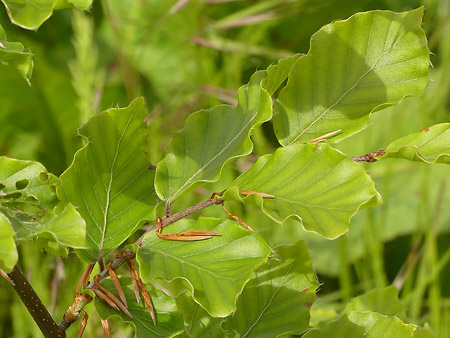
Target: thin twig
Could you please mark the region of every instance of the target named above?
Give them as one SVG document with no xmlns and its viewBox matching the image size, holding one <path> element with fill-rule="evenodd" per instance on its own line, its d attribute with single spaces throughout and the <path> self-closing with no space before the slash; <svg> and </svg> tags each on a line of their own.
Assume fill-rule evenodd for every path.
<svg viewBox="0 0 450 338">
<path fill-rule="evenodd" d="M 385 155 L 385 151 L 383 149 L 381 150 L 363 155 L 352 157 L 352 160 L 356 162 L 367 162 L 369 163 L 376 162 L 378 157 Z"/>
<path fill-rule="evenodd" d="M 173 215 L 162 218 L 160 226 L 156 225 L 148 227 L 146 231 L 134 244 L 138 246 L 142 245 L 143 240 L 148 233 L 157 229 L 165 227 L 192 214 L 214 205 L 221 205 L 225 201 L 214 198 L 221 195 L 219 194 L 213 194 L 210 198 Z M 111 264 L 110 269 L 115 270 L 125 263 L 135 258 L 136 254 L 132 251 L 127 249 L 119 255 L 116 258 Z M 68 328 L 72 322 L 79 319 L 74 317 L 67 318 L 66 313 L 59 325 L 63 328 Z M 99 274 L 94 277 L 97 283 L 109 275 L 109 270 L 105 267 Z M 89 289 L 93 289 L 94 293 L 99 290 L 95 290 L 96 282 L 93 280 L 85 287 Z M 90 301 L 84 301 L 79 311 Z M 91 269 L 86 273 L 90 274 Z"/>
</svg>

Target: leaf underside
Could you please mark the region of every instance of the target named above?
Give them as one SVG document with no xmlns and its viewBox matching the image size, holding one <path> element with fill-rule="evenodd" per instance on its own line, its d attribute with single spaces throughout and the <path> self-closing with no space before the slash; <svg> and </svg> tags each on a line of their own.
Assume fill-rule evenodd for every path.
<svg viewBox="0 0 450 338">
<path fill-rule="evenodd" d="M 391 143 L 385 150 L 386 154 L 382 158 L 402 158 L 414 161 L 419 161 L 427 163 L 439 163 L 450 164 L 450 123 L 443 123 L 426 128 L 419 132 L 408 135 Z"/>
</svg>

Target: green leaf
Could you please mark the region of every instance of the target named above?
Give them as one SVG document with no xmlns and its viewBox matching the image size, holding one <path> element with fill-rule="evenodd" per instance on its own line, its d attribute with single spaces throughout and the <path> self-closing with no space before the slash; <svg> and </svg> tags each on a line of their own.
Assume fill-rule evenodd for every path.
<svg viewBox="0 0 450 338">
<path fill-rule="evenodd" d="M 392 337 L 399 338 L 411 338 L 417 327 L 415 325 L 403 323 L 398 317 L 388 317 L 375 312 L 362 312 L 350 311 L 338 320 L 331 323 L 320 329 L 315 329 L 308 332 L 302 337 L 307 338 L 326 338 L 330 337 L 337 338 L 359 338 L 363 337 L 374 338 L 388 338 Z"/>
<path fill-rule="evenodd" d="M 292 67 L 298 59 L 302 57 L 299 53 L 290 57 L 283 59 L 279 60 L 277 64 L 269 66 L 267 70 L 267 76 L 262 83 L 262 87 L 272 96 L 279 88 L 288 77 L 290 71 Z"/>
<path fill-rule="evenodd" d="M 154 219 L 156 205 L 158 201 L 153 187 L 154 173 L 148 169 L 149 163 L 148 158 L 143 148 L 148 137 L 144 120 L 146 113 L 144 100 L 140 98 L 132 102 L 129 107 L 121 109 L 110 109 L 95 116 L 85 125 L 80 129 L 80 133 L 86 137 L 88 144 L 76 153 L 72 164 L 61 176 L 61 188 L 58 192 L 62 198 L 66 198 L 74 205 L 85 220 L 87 225 L 87 234 L 86 249 L 77 252 L 82 259 L 94 263 L 100 256 L 105 256 L 116 248 L 124 241 L 146 220 Z"/>
<path fill-rule="evenodd" d="M 185 333 L 180 336 L 185 337 L 206 338 L 213 337 L 217 338 L 220 337 L 228 337 L 220 326 L 220 325 L 223 320 L 222 318 L 216 318 L 212 317 L 198 304 L 193 299 L 189 292 L 184 292 L 177 296 L 176 299 L 177 306 L 183 315 L 184 319 Z"/>
<path fill-rule="evenodd" d="M 226 200 L 236 200 L 261 206 L 263 211 L 270 217 L 280 223 L 292 216 L 301 220 L 306 230 L 316 232 L 327 238 L 335 238 L 347 232 L 350 220 L 360 207 L 377 204 L 380 199 L 373 182 L 362 167 L 343 154 L 326 144 L 300 144 L 278 149 L 274 154 L 260 157 L 250 170 L 236 179 L 232 188 L 227 190 L 222 198 Z M 263 198 L 257 194 L 253 194 L 244 198 L 240 197 L 239 190 L 249 190 L 273 195 L 274 198 Z"/>
<path fill-rule="evenodd" d="M 30 29 L 38 29 L 53 13 L 54 9 L 70 8 L 72 7 L 87 10 L 91 5 L 93 0 L 2 0 L 7 10 L 9 16 L 12 22 L 13 23 L 23 28 Z"/>
<path fill-rule="evenodd" d="M 417 133 L 410 134 L 391 143 L 385 150 L 386 154 L 382 158 L 402 158 L 414 161 L 419 161 L 427 163 L 441 163 L 450 164 L 450 123 L 443 123 L 424 129 Z"/>
<path fill-rule="evenodd" d="M 30 86 L 30 81 L 32 74 L 33 69 L 33 65 L 32 54 L 29 48 L 25 48 L 21 43 L 17 42 L 8 42 L 4 30 L 0 24 L 0 63 L 5 65 L 9 65 L 18 70 L 21 75 L 27 82 Z"/>
<path fill-rule="evenodd" d="M 253 130 L 262 123 L 271 118 L 271 99 L 267 92 L 261 88 L 261 82 L 267 74 L 263 71 L 255 73 L 250 80 L 249 84 L 240 88 L 238 92 L 238 106 L 220 105 L 207 110 L 201 110 L 191 115 L 187 120 L 184 128 L 174 135 L 169 144 L 167 153 L 163 160 L 158 163 L 155 184 L 159 197 L 170 203 L 183 192 L 197 182 L 213 182 L 218 179 L 225 163 L 231 159 L 249 154 L 254 149 L 250 137 Z"/>
<path fill-rule="evenodd" d="M 134 318 L 131 319 L 123 313 L 112 308 L 102 301 L 96 298 L 94 304 L 99 315 L 102 319 L 106 319 L 117 316 L 124 322 L 132 323 L 136 330 L 136 338 L 147 337 L 172 337 L 183 330 L 183 319 L 177 308 L 173 298 L 168 296 L 161 291 L 150 286 L 146 285 L 152 300 L 155 311 L 157 326 L 154 325 L 143 300 L 138 304 L 135 297 L 130 277 L 120 277 L 120 281 L 126 297 L 129 311 Z M 101 284 L 119 298 L 116 290 L 111 280 L 108 278 L 101 281 Z"/>
<path fill-rule="evenodd" d="M 58 178 L 48 173 L 44 166 L 38 162 L 17 160 L 4 157 L 0 157 L 0 210 L 8 219 L 14 229 L 16 240 L 21 241 L 39 238 L 40 244 L 50 252 L 61 255 L 68 252 L 65 247 L 81 248 L 85 246 L 86 225 L 84 221 L 71 204 L 61 204 L 57 206 L 58 201 L 55 193 L 58 182 Z"/>
<path fill-rule="evenodd" d="M 192 292 L 194 300 L 214 317 L 226 317 L 236 309 L 236 301 L 244 286 L 250 278 L 252 272 L 255 268 L 266 260 L 269 254 L 269 248 L 262 238 L 255 233 L 245 230 L 233 222 L 226 220 L 200 217 L 197 221 L 184 219 L 170 226 L 170 231 L 174 233 L 192 230 L 201 230 L 217 232 L 222 235 L 207 240 L 195 242 L 177 242 L 158 239 L 155 233 L 151 233 L 146 236 L 137 254 L 142 279 L 147 282 L 156 278 L 160 278 L 170 281 L 177 279 L 185 279 L 187 288 Z"/>
<path fill-rule="evenodd" d="M 351 311 L 356 311 L 360 312 L 367 311 L 372 311 L 387 316 L 397 316 L 403 319 L 406 319 L 404 304 L 403 306 L 398 299 L 398 291 L 393 285 L 385 288 L 372 290 L 363 295 L 354 298 L 346 307 L 344 311 L 346 312 Z"/>
<path fill-rule="evenodd" d="M 342 131 L 331 139 L 336 142 L 366 128 L 371 112 L 396 104 L 407 96 L 419 96 L 427 85 L 428 77 L 429 52 L 425 35 L 421 27 L 421 21 L 423 14 L 423 7 L 408 12 L 396 13 L 388 11 L 374 11 L 357 14 L 344 21 L 338 21 L 323 27 L 311 37 L 310 49 L 307 55 L 298 60 L 290 72 L 288 83 L 281 91 L 275 104 L 274 129 L 279 142 L 284 146 L 296 142 L 304 142 L 337 130 Z"/>
<path fill-rule="evenodd" d="M 313 270 L 311 261 L 304 241 L 299 241 L 293 245 L 277 247 L 269 260 L 255 271 L 251 279 L 244 289 L 238 300 L 236 313 L 226 319 L 223 326 L 228 332 L 228 336 L 243 337 L 276 337 L 283 334 L 302 334 L 309 326 L 310 313 L 309 309 L 315 299 L 315 293 L 318 283 Z"/>
<path fill-rule="evenodd" d="M 18 259 L 18 255 L 17 250 L 14 239 L 15 235 L 10 223 L 7 217 L 0 212 L 0 269 L 10 273 L 16 264 Z"/>
</svg>

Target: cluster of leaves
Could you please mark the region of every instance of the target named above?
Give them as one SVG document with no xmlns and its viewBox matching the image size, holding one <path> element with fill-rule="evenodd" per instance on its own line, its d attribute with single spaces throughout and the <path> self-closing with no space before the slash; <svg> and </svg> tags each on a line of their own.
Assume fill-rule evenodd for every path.
<svg viewBox="0 0 450 338">
<path fill-rule="evenodd" d="M 77 256 L 88 264 L 107 257 L 124 244 L 140 228 L 174 206 L 198 186 L 222 181 L 223 173 L 232 161 L 251 154 L 254 146 L 252 139 L 262 124 L 272 119 L 274 133 L 281 147 L 251 163 L 251 167 L 229 183 L 220 196 L 228 205 L 242 204 L 270 216 L 274 228 L 292 218 L 298 221 L 297 226 L 328 239 L 334 239 L 346 233 L 351 219 L 359 209 L 380 203 L 381 198 L 371 177 L 362 166 L 333 145 L 366 128 L 372 113 L 422 93 L 428 82 L 429 49 L 421 24 L 423 8 L 407 12 L 375 11 L 357 14 L 348 19 L 327 25 L 312 36 L 309 54 L 289 57 L 251 76 L 249 83 L 237 91 L 237 105 L 219 105 L 190 115 L 181 130 L 172 137 L 162 158 L 153 171 L 149 166 L 154 155 L 148 153 L 155 132 L 147 126 L 145 102 L 142 98 L 136 99 L 126 108 L 109 109 L 90 118 L 78 132 L 84 137 L 84 146 L 75 155 L 72 163 L 59 178 L 51 174 L 39 163 L 1 157 L 0 162 L 0 228 L 3 246 L 0 267 L 8 272 L 18 262 L 16 242 L 38 238 L 47 251 L 60 255 L 67 255 L 69 247 L 75 248 Z M 200 242 L 174 242 L 162 240 L 153 233 L 148 233 L 139 247 L 131 247 L 136 253 L 142 279 L 148 285 L 156 311 L 158 324 L 154 327 L 143 305 L 135 301 L 130 278 L 121 278 L 133 320 L 121 314 L 121 320 L 133 322 L 137 336 L 244 336 L 271 337 L 287 334 L 302 334 L 312 326 L 306 337 L 329 337 L 331 332 L 338 337 L 378 336 L 394 332 L 399 337 L 432 337 L 430 330 L 409 324 L 394 288 L 378 290 L 356 298 L 339 314 L 334 314 L 325 320 L 310 322 L 310 308 L 316 297 L 318 282 L 304 240 L 271 247 L 262 236 L 222 217 L 201 217 L 194 220 L 180 220 L 164 230 L 175 233 L 193 230 L 214 231 L 222 235 Z M 401 138 L 388 145 L 378 159 L 399 158 L 428 163 L 450 163 L 450 123 L 441 123 Z M 20 45 L 9 45 L 2 31 L 0 54 L 2 61 L 15 67 L 29 81 L 32 67 L 31 54 Z M 30 8 L 11 1 L 8 6 L 12 20 L 27 28 L 36 28 L 56 9 L 69 3 L 50 0 L 38 22 L 26 22 Z M 118 314 L 115 310 L 96 299 L 95 305 L 100 316 L 105 319 Z M 85 9 L 90 3 L 80 1 L 71 5 Z M 103 286 L 113 289 L 111 281 L 106 279 Z"/>
</svg>

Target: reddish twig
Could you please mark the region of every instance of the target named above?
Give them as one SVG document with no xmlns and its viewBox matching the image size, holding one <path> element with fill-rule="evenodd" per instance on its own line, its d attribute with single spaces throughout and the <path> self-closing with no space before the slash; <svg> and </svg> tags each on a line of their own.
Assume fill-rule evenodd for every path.
<svg viewBox="0 0 450 338">
<path fill-rule="evenodd" d="M 370 163 L 378 161 L 376 157 L 380 157 L 384 155 L 385 153 L 385 151 L 384 150 L 380 150 L 378 151 L 369 153 L 364 155 L 352 157 L 352 160 L 356 162 L 366 162 Z"/>
</svg>

